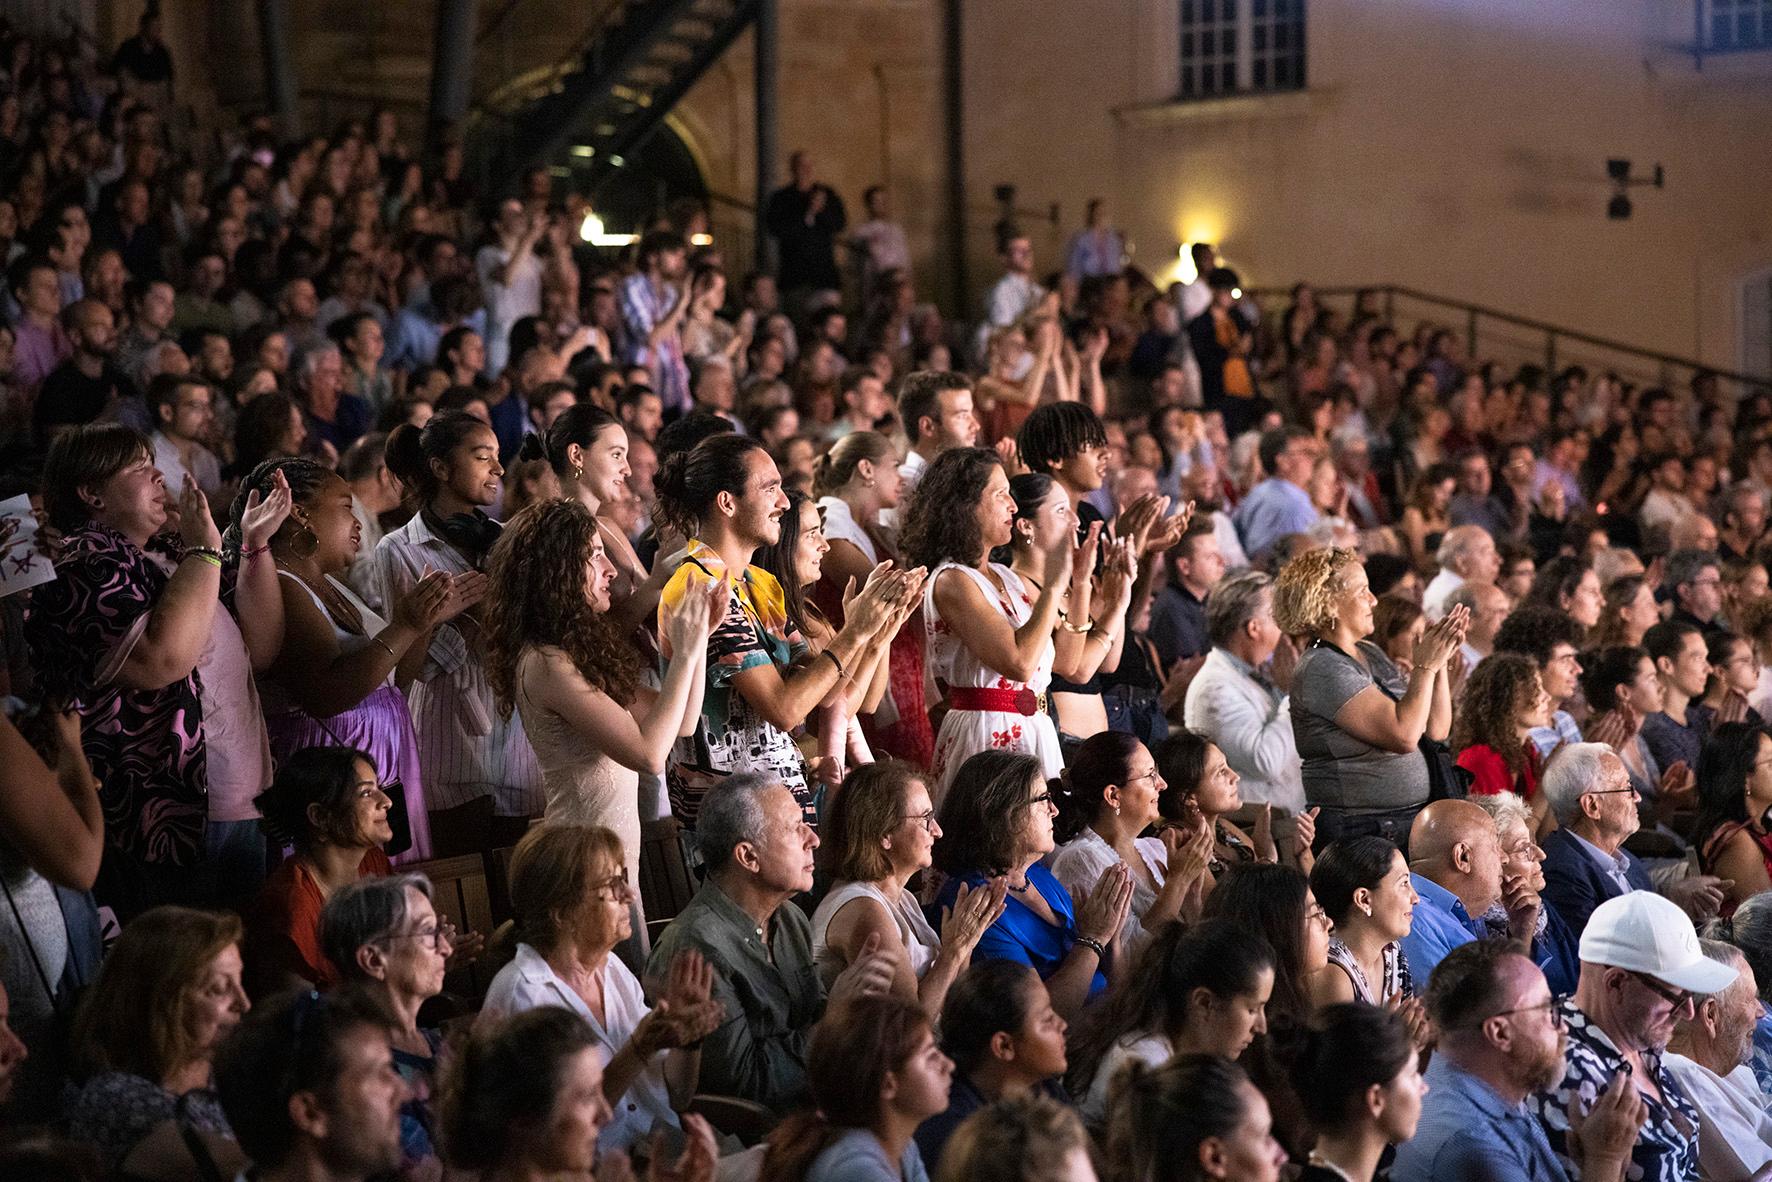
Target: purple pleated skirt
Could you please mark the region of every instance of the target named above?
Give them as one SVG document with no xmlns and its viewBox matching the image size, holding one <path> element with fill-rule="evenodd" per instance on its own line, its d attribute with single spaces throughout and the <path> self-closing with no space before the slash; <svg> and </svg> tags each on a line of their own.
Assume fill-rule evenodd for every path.
<svg viewBox="0 0 1772 1182">
<path fill-rule="evenodd" d="M 355 708 L 320 721 L 301 711 L 277 713 L 266 717 L 273 757 L 279 764 L 293 752 L 309 746 L 350 746 L 365 751 L 375 764 L 377 775 L 384 785 L 399 781 L 411 835 L 411 847 L 390 859 L 397 866 L 426 860 L 432 855 L 427 810 L 421 784 L 417 737 L 405 697 L 395 688 L 384 683 Z"/>
</svg>

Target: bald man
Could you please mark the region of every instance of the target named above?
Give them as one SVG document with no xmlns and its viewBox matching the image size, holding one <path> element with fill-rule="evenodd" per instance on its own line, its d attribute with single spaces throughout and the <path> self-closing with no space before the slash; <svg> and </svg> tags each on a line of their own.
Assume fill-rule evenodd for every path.
<svg viewBox="0 0 1772 1182">
<path fill-rule="evenodd" d="M 1409 845 L 1411 880 L 1419 898 L 1409 934 L 1401 942 L 1413 980 L 1424 983 L 1442 958 L 1455 947 L 1489 935 L 1506 934 L 1528 951 L 1540 929 L 1540 899 L 1523 876 L 1504 879 L 1502 851 L 1494 821 L 1484 809 L 1464 799 L 1432 802 L 1417 815 L 1411 829 Z"/>
</svg>

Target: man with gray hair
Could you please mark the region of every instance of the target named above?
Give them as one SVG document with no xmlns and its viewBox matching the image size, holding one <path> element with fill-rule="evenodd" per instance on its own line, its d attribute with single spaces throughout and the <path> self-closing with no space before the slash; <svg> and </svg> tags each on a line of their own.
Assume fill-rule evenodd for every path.
<svg viewBox="0 0 1772 1182">
<path fill-rule="evenodd" d="M 1703 631 L 1710 629 L 1722 606 L 1720 562 L 1716 553 L 1699 549 L 1679 549 L 1669 555 L 1664 565 L 1663 590 L 1675 608 L 1669 620 L 1689 623 Z"/>
<path fill-rule="evenodd" d="M 1656 889 L 1646 869 L 1622 844 L 1638 827 L 1638 798 L 1622 760 L 1604 743 L 1581 742 L 1560 748 L 1547 766 L 1539 790 L 1559 828 L 1542 838 L 1545 903 L 1555 909 L 1572 932 L 1581 933 L 1597 905 L 1631 891 Z M 1668 884 L 1663 892 L 1691 915 L 1714 914 L 1722 899 L 1721 879 L 1709 875 L 1693 875 Z"/>
<path fill-rule="evenodd" d="M 817 833 L 804 821 L 801 805 L 781 781 L 748 773 L 721 778 L 702 798 L 694 839 L 707 874 L 701 889 L 659 937 L 647 965 L 647 980 L 663 983 L 677 954 L 689 948 L 699 951 L 715 973 L 714 995 L 727 1019 L 702 1045 L 700 1087 L 712 1093 L 746 1097 L 781 1112 L 807 1098 L 805 1059 L 810 1032 L 824 1012 L 828 1001 L 813 960 L 811 928 L 806 913 L 788 901 L 812 888 Z M 886 992 L 891 986 L 896 966 L 871 937 L 867 951 L 835 979 L 828 1000 L 833 1006 L 860 994 Z"/>
<path fill-rule="evenodd" d="M 1711 960 L 1734 967 L 1740 975 L 1721 992 L 1695 997 L 1690 1013 L 1678 1019 L 1663 1064 L 1699 1110 L 1699 1169 L 1703 1178 L 1765 1178 L 1761 1171 L 1772 1164 L 1772 1114 L 1750 1066 L 1755 1023 L 1760 1011 L 1756 979 L 1741 950 L 1720 941 L 1700 940 L 1700 949 Z"/>
<path fill-rule="evenodd" d="M 341 452 L 370 429 L 374 414 L 365 400 L 345 390 L 342 356 L 336 344 L 326 343 L 309 350 L 302 357 L 299 368 L 298 400 L 303 409 L 309 432 Z"/>
<path fill-rule="evenodd" d="M 1494 583 L 1500 571 L 1500 557 L 1491 534 L 1480 525 L 1458 525 L 1446 532 L 1435 556 L 1440 569 L 1424 591 L 1422 603 L 1423 610 L 1430 622 L 1438 622 L 1447 610 L 1446 598 L 1465 582 Z"/>
<path fill-rule="evenodd" d="M 1460 651 L 1470 670 L 1494 651 L 1495 637 L 1511 609 L 1507 594 L 1493 583 L 1465 582 L 1445 598 L 1445 609 L 1463 605 L 1470 613 L 1470 624 Z"/>
<path fill-rule="evenodd" d="M 1192 731 L 1212 738 L 1241 779 L 1239 790 L 1246 803 L 1268 804 L 1296 815 L 1305 810 L 1305 793 L 1289 708 L 1289 688 L 1297 651 L 1276 625 L 1272 615 L 1272 577 L 1252 568 L 1221 578 L 1206 607 L 1206 624 L 1211 647 L 1184 698 L 1184 723 Z"/>
</svg>

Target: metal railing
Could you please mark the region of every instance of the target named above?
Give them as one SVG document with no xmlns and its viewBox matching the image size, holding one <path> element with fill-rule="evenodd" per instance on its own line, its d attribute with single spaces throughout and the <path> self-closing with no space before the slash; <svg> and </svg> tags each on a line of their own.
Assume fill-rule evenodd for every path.
<svg viewBox="0 0 1772 1182">
<path fill-rule="evenodd" d="M 1748 390 L 1772 392 L 1772 375 L 1744 373 L 1474 303 L 1395 285 L 1323 287 L 1311 285 L 1320 302 L 1332 307 L 1349 309 L 1362 293 L 1378 296 L 1382 317 L 1405 337 L 1423 320 L 1460 334 L 1469 358 L 1542 366 L 1547 376 L 1573 364 L 1595 372 L 1612 372 L 1633 383 L 1671 388 L 1689 383 L 1696 374 L 1708 374 L 1740 393 Z M 1250 294 L 1276 321 L 1290 299 L 1290 288 L 1252 288 Z"/>
</svg>

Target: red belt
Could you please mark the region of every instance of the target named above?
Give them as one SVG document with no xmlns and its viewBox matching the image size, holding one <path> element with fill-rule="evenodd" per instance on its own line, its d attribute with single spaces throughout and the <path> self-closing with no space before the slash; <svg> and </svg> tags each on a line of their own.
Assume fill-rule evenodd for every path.
<svg viewBox="0 0 1772 1182">
<path fill-rule="evenodd" d="M 945 693 L 950 710 L 1009 713 L 1031 716 L 1046 709 L 1045 696 L 1025 687 L 1014 689 L 991 687 L 949 687 Z"/>
</svg>

